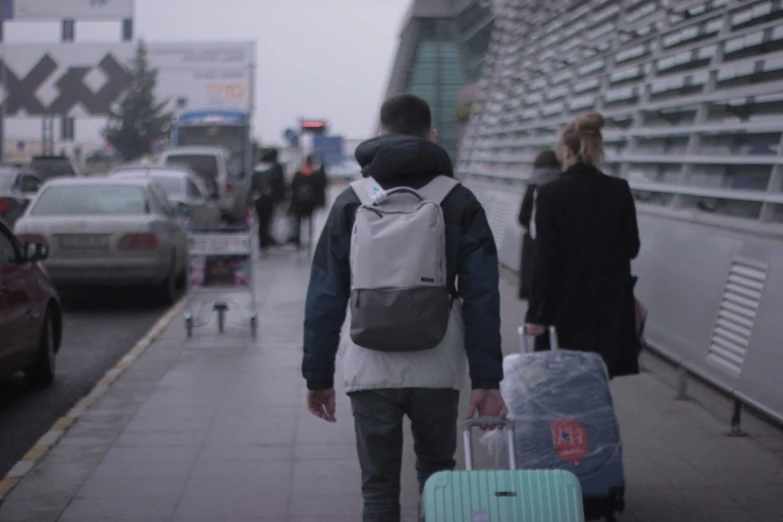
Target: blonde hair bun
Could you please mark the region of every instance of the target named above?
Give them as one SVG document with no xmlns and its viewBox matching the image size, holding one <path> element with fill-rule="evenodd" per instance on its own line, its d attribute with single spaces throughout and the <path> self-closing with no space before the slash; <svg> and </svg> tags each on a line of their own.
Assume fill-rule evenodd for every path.
<svg viewBox="0 0 783 522">
<path fill-rule="evenodd" d="M 575 128 L 577 132 L 588 133 L 599 132 L 605 126 L 605 119 L 600 113 L 593 111 L 582 115 L 575 121 Z"/>
</svg>

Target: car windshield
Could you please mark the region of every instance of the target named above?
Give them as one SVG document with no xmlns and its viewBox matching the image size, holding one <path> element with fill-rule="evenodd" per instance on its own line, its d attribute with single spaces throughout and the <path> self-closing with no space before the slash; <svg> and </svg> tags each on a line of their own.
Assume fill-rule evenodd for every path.
<svg viewBox="0 0 783 522">
<path fill-rule="evenodd" d="M 118 185 L 84 185 L 80 184 L 67 186 L 50 186 L 45 188 L 36 201 L 35 205 L 31 210 L 30 215 L 37 216 L 77 216 L 100 215 L 136 215 L 148 213 L 149 208 L 145 193 L 142 187 Z"/>
<path fill-rule="evenodd" d="M 11 169 L 4 169 L 0 168 L 0 193 L 6 193 L 12 190 L 15 178 L 15 171 Z"/>
<path fill-rule="evenodd" d="M 165 163 L 168 165 L 180 164 L 188 167 L 200 177 L 211 191 L 215 191 L 217 187 L 218 167 L 217 157 L 212 154 L 174 154 L 166 157 Z"/>
<path fill-rule="evenodd" d="M 51 179 L 57 177 L 75 177 L 76 173 L 70 161 L 67 157 L 33 157 L 30 163 L 30 168 L 35 171 L 43 183 Z"/>
<path fill-rule="evenodd" d="M 163 171 L 127 170 L 121 170 L 114 176 L 125 178 L 145 178 L 147 177 L 160 185 L 166 193 L 168 197 L 183 197 L 185 193 L 185 188 L 182 176 L 169 172 Z"/>
</svg>

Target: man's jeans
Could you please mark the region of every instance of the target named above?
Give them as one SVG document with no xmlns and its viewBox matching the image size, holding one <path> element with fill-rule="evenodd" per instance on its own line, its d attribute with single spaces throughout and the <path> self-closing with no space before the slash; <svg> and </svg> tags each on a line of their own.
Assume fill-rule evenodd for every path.
<svg viewBox="0 0 783 522">
<path fill-rule="evenodd" d="M 362 472 L 362 492 L 364 503 L 363 522 L 400 522 L 400 490 L 403 443 L 403 415 L 410 417 L 416 457 L 416 465 L 420 494 L 427 479 L 438 471 L 455 469 L 454 455 L 457 447 L 457 425 L 459 394 L 457 390 L 412 388 L 359 391 L 350 394 L 353 410 L 359 459 Z"/>
</svg>

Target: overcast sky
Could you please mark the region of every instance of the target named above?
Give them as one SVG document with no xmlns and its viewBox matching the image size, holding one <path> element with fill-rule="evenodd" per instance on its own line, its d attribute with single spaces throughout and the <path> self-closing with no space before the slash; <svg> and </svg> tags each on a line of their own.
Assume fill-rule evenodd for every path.
<svg viewBox="0 0 783 522">
<path fill-rule="evenodd" d="M 282 142 L 281 133 L 287 127 L 295 125 L 299 116 L 329 119 L 333 131 L 351 138 L 367 137 L 373 131 L 378 109 L 385 91 L 403 17 L 410 4 L 409 0 L 136 0 L 136 35 L 149 41 L 226 40 L 257 40 L 257 71 L 255 131 L 265 143 Z M 59 40 L 59 24 L 23 24 L 17 21 L 6 28 L 6 40 L 10 45 L 17 42 L 53 42 Z M 119 24 L 83 23 L 76 27 L 76 41 L 119 41 Z M 13 138 L 13 128 L 9 125 L 7 137 Z"/>
</svg>

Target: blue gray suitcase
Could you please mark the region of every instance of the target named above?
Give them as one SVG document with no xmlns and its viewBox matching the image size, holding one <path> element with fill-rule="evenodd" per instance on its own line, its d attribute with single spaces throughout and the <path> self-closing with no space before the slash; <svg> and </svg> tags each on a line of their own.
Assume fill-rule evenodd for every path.
<svg viewBox="0 0 783 522">
<path fill-rule="evenodd" d="M 623 512 L 625 483 L 619 430 L 604 362 L 599 354 L 559 349 L 554 329 L 550 329 L 552 351 L 529 353 L 526 332 L 521 326 L 519 332 L 521 354 L 504 358 L 504 380 L 501 384 L 501 390 L 509 410 L 509 418 L 516 421 L 517 469 L 560 469 L 572 472 L 580 480 L 586 519 L 593 520 L 604 518 L 608 521 L 614 520 L 616 512 Z"/>
<path fill-rule="evenodd" d="M 432 475 L 425 484 L 422 500 L 425 522 L 584 522 L 582 498 L 578 479 L 571 473 L 563 470 L 516 470 L 514 423 L 499 418 L 479 418 L 466 421 L 463 425 L 466 471 L 444 471 Z M 473 470 L 473 451 L 471 429 L 481 424 L 501 424 L 507 438 L 507 453 L 509 470 Z"/>
</svg>

